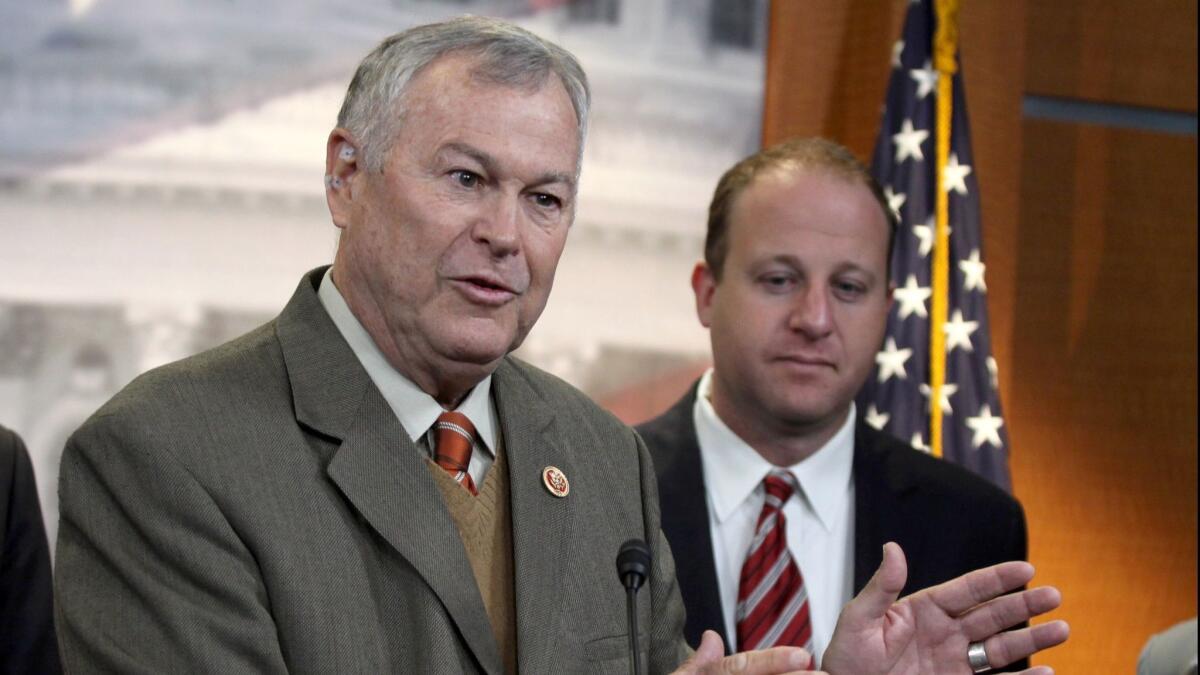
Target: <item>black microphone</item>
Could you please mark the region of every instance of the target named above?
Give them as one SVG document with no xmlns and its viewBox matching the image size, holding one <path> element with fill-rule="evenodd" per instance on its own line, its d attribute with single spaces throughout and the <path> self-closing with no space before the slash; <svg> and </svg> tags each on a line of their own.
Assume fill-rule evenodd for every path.
<svg viewBox="0 0 1200 675">
<path fill-rule="evenodd" d="M 641 675 L 641 662 L 638 641 L 638 624 L 636 606 L 636 593 L 649 575 L 651 560 L 651 554 L 648 546 L 642 539 L 629 539 L 621 545 L 616 560 L 617 573 L 626 590 L 631 671 L 632 675 Z"/>
</svg>

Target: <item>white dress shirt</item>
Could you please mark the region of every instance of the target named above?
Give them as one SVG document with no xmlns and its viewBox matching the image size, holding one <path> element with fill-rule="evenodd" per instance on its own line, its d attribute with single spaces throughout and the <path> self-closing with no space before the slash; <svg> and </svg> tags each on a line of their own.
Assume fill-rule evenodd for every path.
<svg viewBox="0 0 1200 675">
<path fill-rule="evenodd" d="M 318 292 L 318 297 L 332 320 L 371 379 L 379 390 L 414 443 L 429 452 L 433 444 L 420 442 L 444 410 L 436 400 L 391 366 L 360 322 L 353 314 L 333 282 L 331 267 L 322 279 Z M 485 474 L 493 463 L 497 447 L 497 430 L 496 415 L 490 393 L 491 375 L 475 386 L 455 410 L 466 415 L 476 429 L 480 441 L 474 444 L 468 471 L 476 485 L 482 487 Z"/>
<path fill-rule="evenodd" d="M 828 443 L 808 458 L 787 468 L 797 479 L 801 489 L 784 506 L 788 547 L 801 572 L 808 594 L 815 655 L 819 661 L 830 641 L 841 609 L 852 597 L 854 554 L 854 486 L 852 478 L 855 409 L 853 403 L 845 422 Z M 702 376 L 693 415 L 701 454 L 715 564 L 730 651 L 737 651 L 735 615 L 741 568 L 747 554 L 764 501 L 763 478 L 775 468 L 720 420 L 710 402 L 712 370 Z"/>
</svg>

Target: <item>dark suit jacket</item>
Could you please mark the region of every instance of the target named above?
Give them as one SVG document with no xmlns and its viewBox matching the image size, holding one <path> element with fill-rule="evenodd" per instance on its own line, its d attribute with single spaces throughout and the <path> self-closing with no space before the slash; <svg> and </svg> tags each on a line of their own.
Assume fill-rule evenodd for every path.
<svg viewBox="0 0 1200 675">
<path fill-rule="evenodd" d="M 52 611 L 50 556 L 31 463 L 24 444 L 14 432 L 0 426 L 0 673 L 40 674 L 60 672 Z"/>
<path fill-rule="evenodd" d="M 1026 558 L 1026 530 L 1023 512 L 1017 501 L 988 482 L 963 469 L 920 452 L 860 422 L 856 426 L 853 468 L 855 491 L 855 556 L 853 576 L 855 594 L 862 589 L 882 560 L 882 545 L 893 540 L 903 548 L 909 568 L 904 595 L 995 563 Z M 662 512 L 662 526 L 677 562 L 679 584 L 687 612 L 685 637 L 694 646 L 706 628 L 726 636 L 713 555 L 704 476 L 693 416 L 697 387 L 693 386 L 690 392 L 663 415 L 636 428 L 650 450 L 658 478 Z"/>
<path fill-rule="evenodd" d="M 56 570 L 58 617 L 64 664 L 73 672 L 501 673 L 503 665 L 464 547 L 423 458 L 320 304 L 315 291 L 323 269 L 310 272 L 278 319 L 220 348 L 156 370 L 135 380 L 83 425 L 67 445 L 61 468 L 61 519 Z M 505 359 L 493 375 L 493 390 L 510 473 L 518 664 L 521 672 L 628 672 L 625 598 L 613 561 L 621 542 L 635 536 L 650 542 L 655 562 L 637 605 L 652 672 L 667 671 L 684 659 L 683 614 L 670 554 L 660 531 L 655 482 L 646 450 L 635 434 L 567 384 L 516 360 Z M 558 466 L 571 482 L 568 497 L 556 498 L 542 484 L 543 467 Z"/>
</svg>

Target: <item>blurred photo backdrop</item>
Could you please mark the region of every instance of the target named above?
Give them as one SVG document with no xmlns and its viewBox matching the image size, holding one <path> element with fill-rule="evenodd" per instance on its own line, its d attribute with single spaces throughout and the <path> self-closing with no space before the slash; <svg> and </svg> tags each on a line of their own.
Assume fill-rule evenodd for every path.
<svg viewBox="0 0 1200 675">
<path fill-rule="evenodd" d="M 51 542 L 57 529 L 56 470 L 65 440 L 89 414 L 140 372 L 224 342 L 272 318 L 287 301 L 304 271 L 331 262 L 337 239 L 325 206 L 323 182 L 325 142 L 356 64 L 381 38 L 410 26 L 466 13 L 505 17 L 574 51 L 588 72 L 594 96 L 577 216 L 546 312 L 517 354 L 643 420 L 667 405 L 707 361 L 707 337 L 694 318 L 688 275 L 702 248 L 707 201 L 722 169 L 758 147 L 761 131 L 767 2 L 760 0 L 234 0 L 46 0 L 0 5 L 0 422 L 20 432 L 31 449 Z"/>
</svg>

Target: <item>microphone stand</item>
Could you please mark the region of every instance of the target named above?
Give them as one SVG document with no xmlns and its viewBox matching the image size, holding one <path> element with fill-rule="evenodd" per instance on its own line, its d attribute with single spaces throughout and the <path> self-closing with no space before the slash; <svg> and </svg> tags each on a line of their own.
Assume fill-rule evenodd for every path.
<svg viewBox="0 0 1200 675">
<path fill-rule="evenodd" d="M 645 542 L 639 539 L 630 539 L 621 545 L 616 560 L 616 565 L 619 577 L 626 590 L 627 608 L 627 620 L 629 633 L 630 668 L 631 675 L 641 675 L 642 671 L 638 635 L 638 623 L 636 599 L 637 592 L 648 576 L 651 560 L 650 550 Z"/>
<path fill-rule="evenodd" d="M 636 602 L 637 588 L 633 586 L 627 586 L 626 590 L 628 623 L 629 629 L 629 647 L 631 655 L 631 675 L 642 675 L 638 633 L 638 626 Z"/>
</svg>

